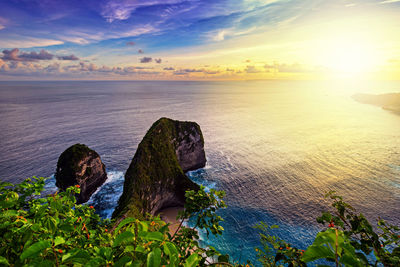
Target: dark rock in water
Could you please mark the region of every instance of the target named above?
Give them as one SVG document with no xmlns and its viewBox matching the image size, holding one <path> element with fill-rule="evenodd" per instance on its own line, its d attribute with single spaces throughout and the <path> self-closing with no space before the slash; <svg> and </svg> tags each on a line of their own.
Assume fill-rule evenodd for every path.
<svg viewBox="0 0 400 267">
<path fill-rule="evenodd" d="M 125 215 L 142 218 L 146 213 L 155 214 L 162 209 L 169 207 L 179 206 L 183 206 L 185 201 L 184 193 L 188 190 L 198 190 L 199 186 L 188 178 L 185 174 L 186 171 L 197 169 L 205 166 L 206 161 L 204 149 L 204 141 L 200 127 L 197 123 L 177 121 L 166 118 L 161 118 L 152 125 L 139 145 L 131 163 L 125 175 L 124 188 L 116 209 L 113 214 L 113 218 Z"/>
<path fill-rule="evenodd" d="M 102 162 L 100 156 L 93 150 L 82 144 L 75 144 L 63 152 L 58 159 L 57 168 L 55 176 L 56 180 L 56 186 L 62 190 L 64 190 L 68 187 L 76 185 L 80 185 L 80 193 L 77 197 L 77 203 L 80 204 L 88 201 L 90 197 L 96 190 L 100 186 L 106 181 L 107 177 L 105 166 Z"/>
</svg>

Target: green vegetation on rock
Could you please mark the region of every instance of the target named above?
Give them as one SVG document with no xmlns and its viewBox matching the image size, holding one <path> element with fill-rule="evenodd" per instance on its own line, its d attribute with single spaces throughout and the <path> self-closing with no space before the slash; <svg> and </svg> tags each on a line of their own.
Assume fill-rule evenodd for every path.
<svg viewBox="0 0 400 267">
<path fill-rule="evenodd" d="M 185 191 L 190 190 L 198 190 L 199 186 L 190 180 L 185 174 L 179 163 L 176 150 L 179 145 L 183 142 L 190 142 L 190 135 L 200 135 L 201 141 L 204 145 L 204 140 L 199 125 L 193 122 L 182 122 L 173 120 L 166 118 L 161 118 L 152 125 L 139 145 L 131 163 L 125 175 L 125 179 L 123 193 L 119 200 L 118 205 L 113 215 L 114 218 L 123 216 L 144 218 L 143 216 L 147 213 L 155 214 L 160 209 L 173 206 L 183 206 L 185 199 Z"/>
</svg>

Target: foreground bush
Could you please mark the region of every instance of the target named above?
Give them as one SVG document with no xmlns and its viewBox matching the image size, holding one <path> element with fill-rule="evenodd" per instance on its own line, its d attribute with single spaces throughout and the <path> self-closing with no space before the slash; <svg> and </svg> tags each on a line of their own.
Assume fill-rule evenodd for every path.
<svg viewBox="0 0 400 267">
<path fill-rule="evenodd" d="M 182 219 L 189 219 L 196 215 L 196 224 L 192 229 L 181 226 L 172 236 L 168 230 L 168 225 L 157 217 L 149 216 L 148 220 L 142 221 L 132 218 L 123 218 L 115 222 L 108 220 L 103 220 L 96 214 L 92 206 L 82 205 L 76 205 L 75 194 L 79 193 L 79 186 L 71 187 L 64 192 L 60 192 L 46 197 L 40 197 L 44 184 L 44 178 L 34 179 L 28 179 L 15 186 L 9 183 L 0 182 L 0 265 L 31 266 L 162 266 L 192 266 L 212 264 L 210 260 L 223 256 L 213 248 L 201 249 L 196 241 L 198 237 L 196 229 L 203 229 L 214 234 L 220 234 L 223 229 L 218 223 L 223 219 L 215 214 L 216 209 L 224 207 L 223 192 L 213 191 L 206 193 L 202 187 L 198 192 L 188 191 L 185 209 L 181 215 Z"/>
<path fill-rule="evenodd" d="M 278 226 L 269 226 L 263 223 L 256 226 L 261 232 L 261 238 L 262 248 L 257 248 L 259 261 L 265 266 L 307 266 L 306 263 L 313 263 L 317 260 L 324 262 L 330 265 L 316 264 L 319 266 L 387 266 L 393 267 L 400 266 L 400 236 L 399 227 L 394 226 L 380 219 L 375 229 L 362 214 L 357 214 L 354 208 L 343 201 L 342 197 L 336 195 L 334 191 L 326 194 L 325 198 L 330 198 L 333 202 L 334 212 L 324 212 L 321 217 L 317 218 L 317 222 L 327 226 L 327 229 L 318 233 L 312 245 L 305 250 L 292 247 L 290 243 L 270 234 L 271 230 Z"/>
<path fill-rule="evenodd" d="M 198 230 L 202 230 L 209 234 L 220 235 L 223 229 L 220 223 L 223 219 L 216 214 L 217 209 L 226 207 L 223 201 L 224 192 L 212 190 L 207 194 L 202 186 L 198 192 L 187 191 L 185 208 L 180 214 L 180 219 L 194 221 L 194 227 L 183 227 L 182 222 L 174 233 L 169 233 L 168 225 L 157 217 L 148 216 L 148 221 L 122 217 L 118 221 L 103 220 L 94 211 L 92 206 L 76 205 L 75 195 L 79 193 L 79 186 L 71 187 L 65 191 L 42 197 L 45 178 L 33 178 L 16 185 L 0 181 L 0 266 L 160 266 L 244 266 L 238 263 L 229 263 L 229 255 L 222 255 L 214 247 L 201 248 L 198 243 Z M 290 243 L 272 235 L 271 231 L 278 226 L 269 226 L 263 223 L 256 226 L 260 231 L 261 247 L 255 249 L 258 255 L 259 263 L 265 266 L 305 266 L 309 263 L 315 265 L 315 261 L 333 266 L 400 266 L 400 237 L 399 228 L 380 219 L 375 230 L 362 214 L 357 214 L 353 208 L 333 192 L 326 194 L 333 202 L 334 212 L 325 212 L 316 220 L 327 227 L 317 235 L 312 245 L 304 250 L 293 247 Z M 246 266 L 253 265 L 248 261 Z"/>
</svg>

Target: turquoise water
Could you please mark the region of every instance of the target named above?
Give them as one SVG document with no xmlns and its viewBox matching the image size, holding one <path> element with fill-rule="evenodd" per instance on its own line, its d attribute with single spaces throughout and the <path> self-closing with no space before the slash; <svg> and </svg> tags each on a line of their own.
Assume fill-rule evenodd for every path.
<svg viewBox="0 0 400 267">
<path fill-rule="evenodd" d="M 293 81 L 237 82 L 0 82 L 0 176 L 2 180 L 17 182 L 31 175 L 50 176 L 54 174 L 58 157 L 66 148 L 75 143 L 84 143 L 98 152 L 107 167 L 109 179 L 89 201 L 103 217 L 109 217 L 122 191 L 123 177 L 138 144 L 152 123 L 161 117 L 199 122 L 204 135 L 207 160 L 206 168 L 190 173 L 192 179 L 208 187 L 226 191 L 228 208 L 223 211 L 225 233 L 218 239 L 202 235 L 201 242 L 211 244 L 228 253 L 236 260 L 254 259 L 254 247 L 259 244 L 257 233 L 253 226 L 259 221 L 281 225 L 276 234 L 303 249 L 309 245 L 320 226 L 316 224 L 315 218 L 330 205 L 322 197 L 327 190 L 335 190 L 373 221 L 378 215 L 393 223 L 400 225 L 400 116 L 373 106 L 357 103 L 350 98 L 352 94 L 358 92 L 400 92 L 400 82 L 361 83 Z M 47 191 L 55 190 L 53 178 L 47 183 Z"/>
</svg>

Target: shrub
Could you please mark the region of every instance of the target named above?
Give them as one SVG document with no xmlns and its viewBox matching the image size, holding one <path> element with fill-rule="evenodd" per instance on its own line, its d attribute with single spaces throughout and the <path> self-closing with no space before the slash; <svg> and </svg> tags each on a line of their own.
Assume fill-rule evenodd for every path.
<svg viewBox="0 0 400 267">
<path fill-rule="evenodd" d="M 135 218 L 122 218 L 116 221 L 104 220 L 99 217 L 92 206 L 76 204 L 75 195 L 79 193 L 79 186 L 69 187 L 66 191 L 46 196 L 41 196 L 46 179 L 34 177 L 16 185 L 0 181 L 0 265 L 25 266 L 155 266 L 233 266 L 228 255 L 223 255 L 213 247 L 201 248 L 198 243 L 198 229 L 203 229 L 208 234 L 220 235 L 223 229 L 220 223 L 223 219 L 215 213 L 226 205 L 223 201 L 224 192 L 212 190 L 208 193 L 201 186 L 199 191 L 186 191 L 186 206 L 179 216 L 181 222 L 189 219 L 194 222 L 194 227 L 186 227 L 181 223 L 175 233 L 169 234 L 168 225 L 158 217 L 148 215 L 146 221 Z M 375 229 L 362 214 L 357 214 L 355 210 L 333 191 L 325 195 L 333 201 L 334 212 L 325 212 L 316 220 L 328 227 L 318 233 L 312 245 L 304 250 L 293 247 L 288 242 L 270 234 L 276 226 L 268 226 L 262 222 L 255 227 L 260 230 L 261 248 L 255 248 L 260 262 L 263 266 L 304 266 L 317 260 L 337 266 L 400 266 L 400 239 L 399 228 L 380 219 Z M 249 261 L 246 266 L 252 265 Z M 236 266 L 244 266 L 237 263 Z"/>
<path fill-rule="evenodd" d="M 222 219 L 215 214 L 215 209 L 224 206 L 222 199 L 223 193 L 216 191 L 206 193 L 202 187 L 198 192 L 187 191 L 188 200 L 181 218 L 188 219 L 196 215 L 198 222 L 194 228 L 186 228 L 181 225 L 178 231 L 173 235 L 169 234 L 168 225 L 158 217 L 148 216 L 148 220 L 139 220 L 135 218 L 127 218 L 117 221 L 103 220 L 95 212 L 93 206 L 81 205 L 76 205 L 75 194 L 79 193 L 79 186 L 70 187 L 64 192 L 57 193 L 44 197 L 40 196 L 44 186 L 45 179 L 33 177 L 15 186 L 9 183 L 0 182 L 0 248 L 0 265 L 29 266 L 159 266 L 189 266 L 204 265 L 208 256 L 215 257 L 221 255 L 214 248 L 206 249 L 200 248 L 196 240 L 197 235 L 196 228 L 202 228 L 215 233 L 220 233 L 221 228 L 217 223 Z M 202 205 L 196 205 L 201 198 Z M 201 212 L 208 210 L 205 214 Z"/>
</svg>

